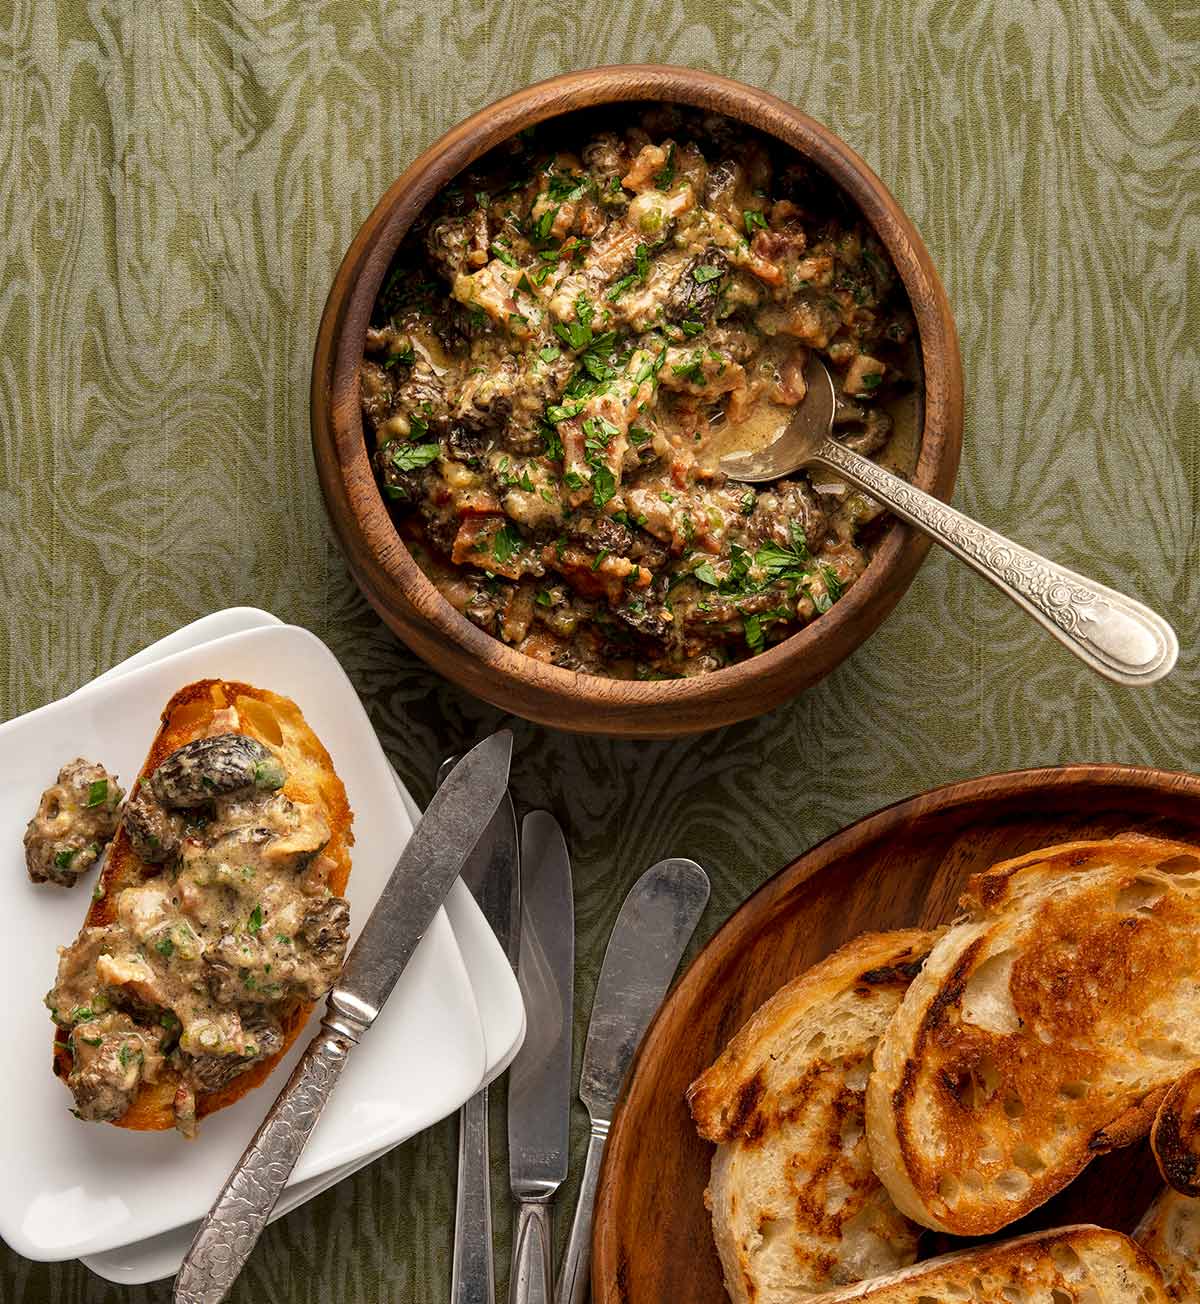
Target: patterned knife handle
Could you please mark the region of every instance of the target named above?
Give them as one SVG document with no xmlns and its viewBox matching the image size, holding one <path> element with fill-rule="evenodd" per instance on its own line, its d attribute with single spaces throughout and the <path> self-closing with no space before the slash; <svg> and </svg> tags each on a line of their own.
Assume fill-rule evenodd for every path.
<svg viewBox="0 0 1200 1304">
<path fill-rule="evenodd" d="M 555 1304 L 586 1304 L 589 1295 L 593 1215 L 601 1161 L 606 1143 L 609 1127 L 607 1120 L 593 1119 L 582 1182 L 573 1221 L 555 1289 Z"/>
<path fill-rule="evenodd" d="M 552 1240 L 551 1203 L 547 1200 L 519 1200 L 516 1228 L 514 1233 L 512 1266 L 508 1304 L 553 1304 L 552 1277 Z"/>
<path fill-rule="evenodd" d="M 220 1304 L 227 1296 L 259 1238 L 339 1078 L 354 1039 L 325 1026 L 312 1040 L 197 1232 L 177 1276 L 174 1291 L 175 1304 Z"/>
<path fill-rule="evenodd" d="M 1114 682 L 1130 685 L 1150 684 L 1168 674 L 1178 656 L 1178 642 L 1171 625 L 1143 604 L 1084 577 L 1008 540 L 833 440 L 825 438 L 812 458 L 854 483 L 894 513 L 937 541 L 1023 608 L 1090 667 Z"/>
</svg>

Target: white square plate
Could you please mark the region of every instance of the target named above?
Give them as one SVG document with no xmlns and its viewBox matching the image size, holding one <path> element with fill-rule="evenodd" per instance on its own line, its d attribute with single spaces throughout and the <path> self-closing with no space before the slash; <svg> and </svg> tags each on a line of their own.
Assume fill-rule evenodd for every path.
<svg viewBox="0 0 1200 1304">
<path fill-rule="evenodd" d="M 317 1015 L 267 1084 L 202 1123 L 198 1141 L 187 1143 L 173 1133 L 141 1134 L 77 1121 L 68 1113 L 69 1095 L 49 1070 L 52 1027 L 41 1000 L 55 977 L 56 947 L 74 938 L 87 904 L 84 887 L 71 893 L 29 884 L 22 865 L 21 835 L 40 793 L 66 759 L 79 754 L 104 762 L 128 785 L 143 761 L 164 703 L 183 684 L 210 676 L 261 684 L 295 699 L 330 752 L 355 812 L 353 866 L 348 891 L 355 938 L 411 832 L 412 823 L 358 696 L 334 657 L 316 637 L 295 627 L 275 626 L 236 634 L 184 651 L 0 726 L 0 877 L 7 899 L 0 913 L 0 976 L 8 993 L 8 1070 L 0 1080 L 0 1141 L 10 1170 L 23 1178 L 0 1189 L 0 1236 L 26 1257 L 54 1260 L 93 1254 L 144 1239 L 202 1216 L 307 1043 Z M 352 1056 L 335 1095 L 293 1175 L 293 1184 L 310 1180 L 396 1143 L 451 1112 L 472 1093 L 485 1072 L 485 1046 L 470 981 L 443 911 L 428 931 L 377 1023 Z"/>
</svg>

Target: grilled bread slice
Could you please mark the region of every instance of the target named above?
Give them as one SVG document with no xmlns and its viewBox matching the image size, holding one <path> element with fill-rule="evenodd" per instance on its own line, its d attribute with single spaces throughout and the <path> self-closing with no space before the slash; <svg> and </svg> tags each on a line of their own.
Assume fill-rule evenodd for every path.
<svg viewBox="0 0 1200 1304">
<path fill-rule="evenodd" d="M 961 902 L 966 914 L 938 941 L 877 1048 L 867 1094 L 867 1131 L 874 1167 L 899 1209 L 919 1223 L 956 1235 L 984 1235 L 1006 1226 L 1060 1190 L 1096 1155 L 1144 1136 L 1168 1088 L 1200 1061 L 1200 848 L 1177 842 L 1128 835 L 1111 840 L 1065 844 L 1021 856 L 973 877 Z"/>
<path fill-rule="evenodd" d="M 1168 1298 L 1181 1304 L 1196 1304 L 1200 1299 L 1200 1200 L 1189 1198 L 1167 1187 L 1152 1204 L 1134 1232 L 1134 1237 L 1159 1267 L 1164 1279 Z"/>
<path fill-rule="evenodd" d="M 1200 1197 L 1200 1067 L 1184 1075 L 1171 1087 L 1159 1108 L 1151 1130 L 1151 1146 L 1160 1171 L 1165 1181 L 1178 1192 L 1189 1197 Z"/>
<path fill-rule="evenodd" d="M 850 1304 L 853 1300 L 873 1304 L 1166 1304 L 1169 1298 L 1158 1268 L 1144 1250 L 1123 1234 L 1087 1224 L 1032 1234 L 931 1259 L 879 1279 L 821 1296 L 822 1304 Z"/>
<path fill-rule="evenodd" d="M 329 839 L 319 854 L 322 881 L 335 896 L 344 893 L 351 867 L 352 815 L 344 788 L 328 754 L 294 702 L 284 696 L 239 682 L 204 679 L 180 689 L 168 702 L 139 779 L 142 784 L 172 752 L 186 744 L 215 733 L 237 732 L 257 740 L 282 761 L 287 775 L 281 794 L 296 804 L 315 808 L 329 830 Z M 164 879 L 164 865 L 144 862 L 134 850 L 124 819 L 114 838 L 80 935 L 116 922 L 122 890 Z M 214 1090 L 194 1092 L 195 1119 L 230 1105 L 267 1078 L 307 1021 L 314 1003 L 297 998 L 287 1001 L 277 1013 L 282 1030 L 282 1044 L 274 1053 L 261 1055 L 250 1067 Z M 189 1129 L 179 1118 L 177 1093 L 184 1084 L 167 1060 L 153 1081 L 142 1081 L 126 1113 L 110 1121 L 121 1127 L 137 1130 Z M 65 1080 L 73 1068 L 68 1027 L 60 1025 L 55 1041 L 54 1072 Z"/>
<path fill-rule="evenodd" d="M 728 1293 L 737 1304 L 783 1304 L 913 1262 L 917 1247 L 917 1230 L 899 1214 L 873 1174 L 864 1134 L 863 1097 L 873 1048 L 930 947 L 934 935 L 917 930 L 860 936 L 787 985 L 751 1016 L 717 1060 L 688 1090 L 688 1102 L 701 1137 L 717 1143 L 706 1197 Z"/>
</svg>

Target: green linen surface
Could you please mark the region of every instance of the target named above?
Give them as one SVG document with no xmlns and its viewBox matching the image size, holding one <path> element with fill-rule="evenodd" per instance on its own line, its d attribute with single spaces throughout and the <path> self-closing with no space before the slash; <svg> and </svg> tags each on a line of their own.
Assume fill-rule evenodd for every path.
<svg viewBox="0 0 1200 1304">
<path fill-rule="evenodd" d="M 1174 677 L 1151 690 L 1122 690 L 1095 679 L 1005 600 L 936 550 L 886 626 L 816 690 L 758 721 L 671 745 L 580 739 L 518 723 L 514 786 L 519 805 L 551 807 L 567 827 L 577 875 L 577 1035 L 581 1040 L 602 949 L 624 892 L 642 869 L 666 854 L 692 855 L 710 870 L 714 889 L 701 940 L 765 877 L 845 822 L 926 787 L 988 771 L 1089 759 L 1196 769 L 1200 715 L 1200 572 L 1195 563 L 1200 495 L 1200 264 L 1197 257 L 1199 9 L 1195 5 L 1093 0 L 830 0 L 609 0 L 605 3 L 222 3 L 218 0 L 1 0 L 0 5 L 0 423 L 3 469 L 0 479 L 0 718 L 64 695 L 118 659 L 197 616 L 236 603 L 261 605 L 325 638 L 349 671 L 400 774 L 423 802 L 439 758 L 496 725 L 501 716 L 443 682 L 390 636 L 352 586 L 326 523 L 309 451 L 308 380 L 315 331 L 333 271 L 360 221 L 410 159 L 460 118 L 517 87 L 576 66 L 649 59 L 713 69 L 771 90 L 830 125 L 865 156 L 916 222 L 942 274 L 961 330 L 968 400 L 959 505 L 1058 559 L 1141 596 L 1175 621 L 1184 651 Z M 269 1229 L 234 1296 L 246 1304 L 433 1302 L 448 1298 L 455 1126 L 440 1125 Z M 165 1301 L 167 1285 L 124 1291 L 72 1264 L 36 1265 L 0 1251 L 0 1302 Z M 562 1203 L 569 1210 L 581 1166 L 585 1116 L 576 1106 L 573 1174 Z M 496 1190 L 506 1190 L 501 1109 L 496 1134 Z M 497 1201 L 497 1251 L 508 1249 L 508 1213 Z"/>
</svg>

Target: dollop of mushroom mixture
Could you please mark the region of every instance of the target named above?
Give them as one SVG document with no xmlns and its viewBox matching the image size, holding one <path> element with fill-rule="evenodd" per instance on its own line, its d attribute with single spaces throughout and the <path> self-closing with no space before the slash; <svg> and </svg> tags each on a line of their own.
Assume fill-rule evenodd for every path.
<svg viewBox="0 0 1200 1304">
<path fill-rule="evenodd" d="M 838 396 L 837 433 L 858 452 L 879 457 L 893 430 L 889 402 L 911 390 L 913 318 L 882 245 L 822 173 L 730 120 L 657 106 L 593 135 L 558 122 L 515 138 L 442 193 L 403 242 L 377 300 L 360 375 L 361 401 L 379 480 L 410 550 L 445 598 L 484 630 L 543 662 L 596 674 L 645 678 L 703 673 L 761 651 L 828 609 L 864 571 L 878 507 L 831 475 L 796 475 L 760 491 L 722 475 L 719 456 L 772 441 L 804 396 L 803 365 L 812 349 L 833 369 Z"/>
<path fill-rule="evenodd" d="M 42 793 L 36 812 L 28 825 L 23 839 L 27 871 L 32 882 L 71 887 L 93 866 L 116 831 L 123 792 L 116 778 L 102 765 L 79 757 L 60 768 L 56 781 Z"/>
<path fill-rule="evenodd" d="M 298 1001 L 313 1001 L 328 991 L 341 967 L 348 937 L 348 904 L 327 888 L 329 862 L 320 854 L 331 834 L 320 809 L 283 796 L 286 770 L 274 753 L 250 736 L 229 732 L 195 740 L 169 755 L 137 789 L 125 808 L 125 823 L 134 851 L 162 871 L 118 893 L 113 923 L 85 928 L 72 946 L 61 950 L 57 981 L 45 1000 L 69 1047 L 73 1062 L 68 1081 L 79 1117 L 102 1122 L 121 1118 L 144 1082 L 155 1082 L 166 1063 L 183 1079 L 174 1099 L 177 1126 L 188 1135 L 194 1130 L 196 1093 L 217 1090 L 283 1046 L 282 1020 Z"/>
</svg>

